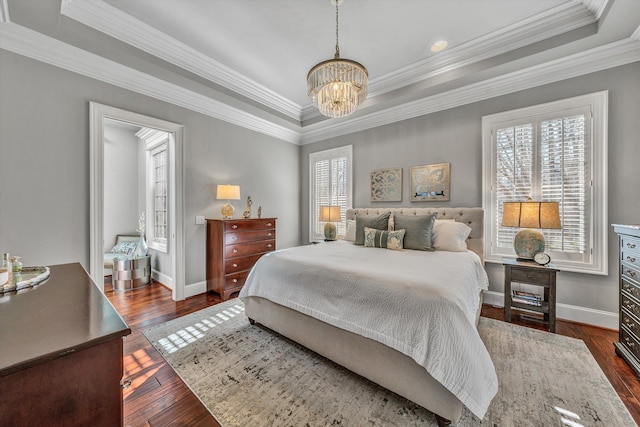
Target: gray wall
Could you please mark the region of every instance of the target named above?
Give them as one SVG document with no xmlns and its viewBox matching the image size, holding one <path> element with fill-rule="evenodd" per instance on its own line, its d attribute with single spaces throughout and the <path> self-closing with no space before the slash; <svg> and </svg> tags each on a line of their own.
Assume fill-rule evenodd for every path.
<svg viewBox="0 0 640 427">
<path fill-rule="evenodd" d="M 49 265 L 79 261 L 87 270 L 89 259 L 89 102 L 93 101 L 185 125 L 184 164 L 184 231 L 186 255 L 186 285 L 205 281 L 205 226 L 195 224 L 196 214 L 218 219 L 222 203 L 215 199 L 215 183 L 235 183 L 241 185 L 243 201 L 251 194 L 255 211 L 261 204 L 264 216 L 278 216 L 277 245 L 282 248 L 298 244 L 300 225 L 299 147 L 231 124 L 5 51 L 0 49 L 0 201 L 0 251 L 22 256 L 25 265 Z M 245 209 L 239 202 L 236 206 L 241 213 Z"/>
<path fill-rule="evenodd" d="M 308 234 L 309 199 L 308 195 L 309 177 L 308 153 L 350 144 L 353 145 L 354 207 L 364 207 L 393 205 L 406 206 L 429 206 L 429 203 L 410 203 L 408 197 L 408 175 L 410 166 L 444 162 L 451 162 L 451 202 L 437 204 L 443 206 L 482 206 L 482 169 L 481 116 L 609 89 L 609 192 L 608 207 L 609 223 L 640 223 L 640 169 L 637 165 L 640 158 L 640 147 L 637 136 L 637 123 L 640 112 L 640 61 L 632 64 L 448 110 L 304 146 L 301 151 L 303 197 L 301 199 L 301 235 L 304 240 Z M 562 272 L 558 277 L 558 302 L 576 306 L 609 312 L 618 312 L 617 249 L 617 237 L 609 226 L 609 276 L 600 276 Z M 390 204 L 370 202 L 369 178 L 371 170 L 390 167 L 403 167 L 403 202 Z M 503 275 L 502 264 L 487 264 L 491 290 L 503 292 Z"/>
<path fill-rule="evenodd" d="M 117 234 L 135 233 L 138 223 L 139 201 L 138 168 L 138 150 L 139 146 L 138 139 L 131 130 L 111 125 L 105 125 L 104 138 L 104 229 L 103 234 L 104 238 L 103 247 L 104 252 L 110 251 L 115 242 L 115 238 Z"/>
</svg>

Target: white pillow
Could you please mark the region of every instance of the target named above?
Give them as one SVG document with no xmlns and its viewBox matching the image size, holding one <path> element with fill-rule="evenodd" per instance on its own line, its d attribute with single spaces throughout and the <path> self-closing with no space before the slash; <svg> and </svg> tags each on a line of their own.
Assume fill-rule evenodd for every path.
<svg viewBox="0 0 640 427">
<path fill-rule="evenodd" d="M 471 228 L 462 223 L 449 220 L 436 220 L 433 230 L 433 247 L 437 250 L 462 252 L 467 250 L 466 240 L 471 232 Z"/>
<path fill-rule="evenodd" d="M 356 231 L 355 220 L 347 220 L 346 229 L 346 234 L 344 240 L 352 242 L 356 241 L 355 240 L 355 233 Z"/>
</svg>

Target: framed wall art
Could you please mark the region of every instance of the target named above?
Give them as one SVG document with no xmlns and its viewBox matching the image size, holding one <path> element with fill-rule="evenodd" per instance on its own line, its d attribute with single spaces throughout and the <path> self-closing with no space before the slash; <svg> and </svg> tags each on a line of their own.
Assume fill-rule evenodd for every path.
<svg viewBox="0 0 640 427">
<path fill-rule="evenodd" d="M 410 201 L 450 201 L 450 162 L 430 165 L 411 167 L 410 172 Z"/>
<path fill-rule="evenodd" d="M 376 170 L 371 172 L 371 201 L 374 202 L 378 201 L 393 202 L 402 201 L 402 168 L 392 168 L 390 169 L 384 169 Z"/>
</svg>

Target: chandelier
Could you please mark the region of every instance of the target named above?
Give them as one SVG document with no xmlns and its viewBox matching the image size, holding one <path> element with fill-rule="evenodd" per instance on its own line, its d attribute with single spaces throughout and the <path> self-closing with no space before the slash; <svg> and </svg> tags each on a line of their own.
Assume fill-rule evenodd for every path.
<svg viewBox="0 0 640 427">
<path fill-rule="evenodd" d="M 343 0 L 330 0 L 336 7 L 336 49 L 334 59 L 327 60 L 319 63 L 310 70 L 307 77 L 307 92 L 312 103 L 323 115 L 334 118 L 347 116 L 354 112 L 367 97 L 368 75 L 366 68 L 356 61 L 340 58 L 338 39 L 338 6 Z"/>
</svg>

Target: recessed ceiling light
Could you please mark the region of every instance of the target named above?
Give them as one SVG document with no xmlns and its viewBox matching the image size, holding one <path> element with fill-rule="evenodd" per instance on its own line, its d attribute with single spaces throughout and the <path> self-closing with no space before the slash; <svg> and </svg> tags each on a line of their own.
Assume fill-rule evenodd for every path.
<svg viewBox="0 0 640 427">
<path fill-rule="evenodd" d="M 431 45 L 430 50 L 433 52 L 438 52 L 443 50 L 448 46 L 448 42 L 445 40 L 438 40 Z"/>
</svg>

